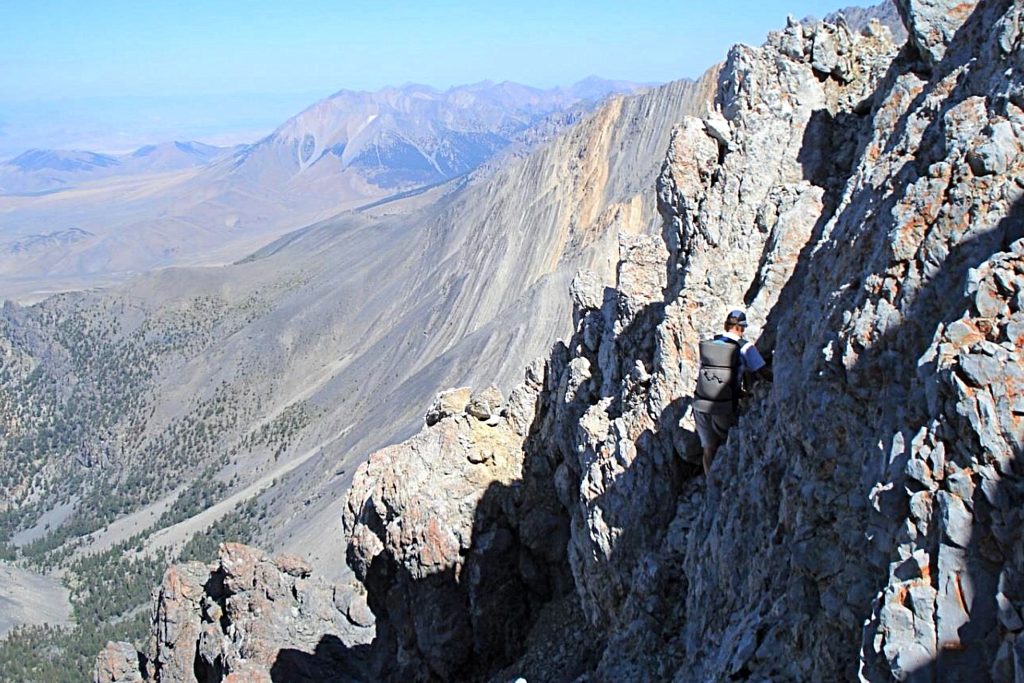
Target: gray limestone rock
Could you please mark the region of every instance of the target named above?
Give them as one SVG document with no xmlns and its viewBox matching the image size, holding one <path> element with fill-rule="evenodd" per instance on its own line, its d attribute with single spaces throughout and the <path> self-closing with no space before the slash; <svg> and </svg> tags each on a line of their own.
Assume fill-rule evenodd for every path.
<svg viewBox="0 0 1024 683">
<path fill-rule="evenodd" d="M 499 388 L 493 385 L 481 391 L 472 394 L 468 403 L 465 408 L 466 413 L 480 420 L 487 421 L 497 418 L 504 402 L 504 398 Z"/>
<path fill-rule="evenodd" d="M 940 517 L 940 527 L 943 534 L 944 540 L 960 548 L 965 548 L 970 546 L 973 523 L 972 517 L 963 502 L 958 496 L 941 490 L 937 495 Z"/>
<path fill-rule="evenodd" d="M 820 31 L 815 35 L 812 50 L 812 66 L 815 70 L 824 74 L 831 74 L 837 67 L 839 63 L 839 57 L 837 53 L 837 47 L 830 31 Z"/>
<path fill-rule="evenodd" d="M 974 10 L 975 3 L 955 0 L 896 0 L 896 4 L 909 33 L 909 39 L 919 51 L 926 62 L 931 66 L 936 66 L 945 55 L 949 42 Z"/>
<path fill-rule="evenodd" d="M 1012 164 L 1014 159 L 1021 152 L 1019 138 L 1012 125 L 1007 121 L 1000 121 L 991 125 L 988 139 L 981 143 L 967 154 L 967 161 L 974 173 L 979 176 L 985 176 L 1005 173 Z"/>
<path fill-rule="evenodd" d="M 574 308 L 583 311 L 600 309 L 603 303 L 604 293 L 603 294 L 604 284 L 591 270 L 581 270 L 575 276 L 570 287 L 570 294 Z"/>
</svg>

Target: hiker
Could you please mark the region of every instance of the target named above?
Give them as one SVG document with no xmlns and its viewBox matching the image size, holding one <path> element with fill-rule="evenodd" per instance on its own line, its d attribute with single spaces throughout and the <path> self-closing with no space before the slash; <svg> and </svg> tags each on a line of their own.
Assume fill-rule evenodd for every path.
<svg viewBox="0 0 1024 683">
<path fill-rule="evenodd" d="M 692 404 L 698 434 L 703 450 L 703 464 L 705 475 L 709 476 L 712 460 L 720 444 L 725 441 L 729 430 L 736 422 L 744 375 L 749 372 L 772 382 L 773 375 L 754 344 L 743 339 L 748 324 L 744 311 L 736 309 L 729 312 L 724 325 L 724 333 L 700 343 L 700 365 L 694 399 Z"/>
</svg>

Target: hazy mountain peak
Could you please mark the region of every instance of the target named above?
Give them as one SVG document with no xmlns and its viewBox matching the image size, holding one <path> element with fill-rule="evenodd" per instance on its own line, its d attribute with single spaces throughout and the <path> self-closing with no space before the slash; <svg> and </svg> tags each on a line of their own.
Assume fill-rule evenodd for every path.
<svg viewBox="0 0 1024 683">
<path fill-rule="evenodd" d="M 345 211 L 411 192 L 416 193 L 465 174 L 506 152 L 520 156 L 580 120 L 606 93 L 571 92 L 563 88 L 541 89 L 512 82 L 485 81 L 441 90 L 415 83 L 369 92 L 342 90 L 311 105 L 254 144 L 229 150 L 184 140 L 147 145 L 123 155 L 107 155 L 106 165 L 59 171 L 0 164 L 0 195 L 43 195 L 89 183 L 92 191 L 56 202 L 44 197 L 18 200 L 18 210 L 0 215 L 0 228 L 14 240 L 74 225 L 94 233 L 90 238 L 65 245 L 49 240 L 31 258 L 11 257 L 0 263 L 10 296 L 51 287 L 42 281 L 66 276 L 79 283 L 112 273 L 123 273 L 195 259 L 206 262 L 241 258 L 263 240 Z M 19 161 L 39 164 L 53 153 L 35 151 Z M 117 175 L 116 183 L 101 182 Z"/>
<path fill-rule="evenodd" d="M 494 87 L 495 83 L 492 79 L 485 79 L 474 83 L 458 86 L 454 86 L 448 90 L 464 89 L 465 90 L 477 90 L 488 89 Z"/>
<path fill-rule="evenodd" d="M 591 75 L 566 88 L 568 93 L 583 100 L 599 100 L 615 93 L 629 93 L 644 89 L 645 85 L 627 81 L 605 79 L 595 75 Z"/>
<path fill-rule="evenodd" d="M 554 112 L 563 111 L 582 100 L 597 100 L 615 90 L 632 90 L 634 86 L 595 79 L 582 88 L 568 90 L 560 88 L 544 90 L 509 81 L 497 83 L 489 81 L 452 87 L 443 92 L 426 85 L 412 83 L 368 92 L 342 90 L 314 104 L 285 123 L 235 162 L 236 173 L 261 174 L 265 164 L 285 162 L 285 174 L 306 173 L 313 167 L 322 167 L 321 173 L 356 168 L 364 179 L 381 188 L 402 189 L 439 182 L 469 171 L 511 143 L 515 135 Z"/>
<path fill-rule="evenodd" d="M 23 171 L 51 170 L 64 171 L 80 171 L 100 167 L 102 168 L 116 166 L 120 163 L 118 159 L 112 156 L 93 152 L 74 150 L 57 150 L 31 149 L 9 161 L 5 165 L 13 166 Z"/>
<path fill-rule="evenodd" d="M 226 148 L 219 147 L 195 141 L 174 141 L 164 143 L 145 145 L 131 152 L 130 156 L 134 158 L 148 157 L 157 154 L 170 154 L 179 153 L 191 156 L 199 159 L 208 160 L 224 152 Z"/>
<path fill-rule="evenodd" d="M 230 149 L 192 141 L 176 141 L 146 145 L 126 154 L 106 154 L 88 151 L 35 149 L 27 151 L 11 160 L 0 165 L 0 194 L 44 194 L 108 177 L 168 172 L 203 166 L 228 153 Z"/>
</svg>

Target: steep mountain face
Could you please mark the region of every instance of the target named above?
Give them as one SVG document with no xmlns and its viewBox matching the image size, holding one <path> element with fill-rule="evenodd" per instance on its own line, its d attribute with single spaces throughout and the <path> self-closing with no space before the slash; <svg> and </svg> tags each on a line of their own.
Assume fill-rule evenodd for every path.
<svg viewBox="0 0 1024 683">
<path fill-rule="evenodd" d="M 373 645 L 354 651 L 378 679 L 677 680 L 1017 680 L 1022 669 L 1021 486 L 1024 343 L 1024 157 L 1023 7 L 1009 0 L 972 3 L 899 0 L 910 41 L 899 53 L 879 24 L 858 37 L 845 26 L 791 24 L 760 48 L 734 47 L 719 76 L 714 114 L 684 118 L 676 130 L 658 187 L 664 234 L 622 238 L 615 289 L 582 272 L 572 283 L 574 335 L 527 369 L 526 380 L 503 398 L 495 389 L 440 394 L 418 436 L 374 454 L 354 478 L 343 517 L 349 562 L 364 586 L 378 625 Z M 754 387 L 707 480 L 691 462 L 697 451 L 690 409 L 699 340 L 718 330 L 727 310 L 743 303 L 759 347 L 773 359 L 775 383 Z M 282 680 L 302 673 L 278 656 L 276 673 Z M 331 661 L 308 649 L 306 663 Z"/>
<path fill-rule="evenodd" d="M 97 157 L 110 163 L 103 170 L 110 178 L 81 183 L 83 179 L 99 177 L 96 170 L 56 173 L 41 169 L 4 174 L 0 165 L 0 188 L 50 190 L 78 181 L 78 186 L 40 196 L 0 196 L 0 242 L 12 243 L 74 229 L 86 237 L 72 242 L 39 242 L 31 252 L 0 249 L 0 296 L 30 300 L 57 290 L 78 289 L 125 279 L 141 271 L 173 265 L 220 264 L 235 261 L 285 233 L 374 202 L 417 192 L 466 174 L 502 152 L 524 154 L 549 141 L 598 106 L 591 94 L 639 89 L 632 84 L 591 80 L 567 89 L 540 90 L 511 83 L 484 83 L 441 91 L 414 85 L 371 93 L 342 91 L 292 118 L 265 139 L 195 168 L 188 159 L 208 156 L 208 151 L 191 143 L 143 148 L 123 157 Z"/>
<path fill-rule="evenodd" d="M 7 551 L 38 568 L 62 566 L 73 576 L 100 550 L 147 563 L 176 556 L 207 529 L 244 528 L 276 551 L 301 554 L 332 581 L 345 582 L 344 545 L 333 541 L 353 471 L 375 449 L 411 436 L 421 425 L 421 408 L 442 385 L 494 381 L 507 390 L 525 363 L 567 330 L 572 306 L 562 295 L 576 269 L 586 265 L 612 280 L 618 232 L 643 233 L 658 229 L 656 198 L 647 190 L 656 180 L 674 121 L 705 109 L 713 87 L 713 76 L 699 82 L 676 82 L 633 97 L 615 98 L 532 154 L 516 156 L 448 187 L 352 213 L 296 231 L 229 268 L 165 269 L 107 290 L 57 296 L 31 307 L 8 305 L 2 314 L 4 449 L 1 518 Z"/>
</svg>

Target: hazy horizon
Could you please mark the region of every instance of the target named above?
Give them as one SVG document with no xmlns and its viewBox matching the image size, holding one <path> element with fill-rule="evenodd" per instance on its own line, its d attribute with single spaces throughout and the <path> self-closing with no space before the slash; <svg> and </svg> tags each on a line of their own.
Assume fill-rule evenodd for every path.
<svg viewBox="0 0 1024 683">
<path fill-rule="evenodd" d="M 838 0 L 742 1 L 725 5 L 669 8 L 652 0 L 638 0 L 628 5 L 602 0 L 582 9 L 566 3 L 538 1 L 485 7 L 449 0 L 422 3 L 414 7 L 386 2 L 369 7 L 343 7 L 322 0 L 304 0 L 286 8 L 263 0 L 241 7 L 217 3 L 141 6 L 119 0 L 83 5 L 65 0 L 53 0 L 7 7 L 7 37 L 0 49 L 0 159 L 8 159 L 32 148 L 121 152 L 170 140 L 192 140 L 221 145 L 253 142 L 316 101 L 341 90 L 375 90 L 418 82 L 439 90 L 482 81 L 510 81 L 540 88 L 568 86 L 590 76 L 641 83 L 660 83 L 697 76 L 724 57 L 732 43 L 761 44 L 768 31 L 784 26 L 786 16 L 823 15 L 843 7 L 874 3 Z"/>
</svg>

